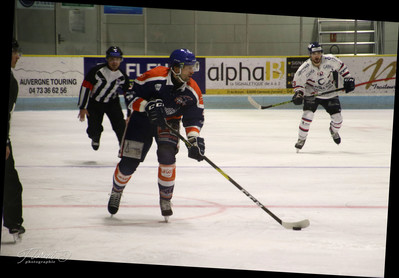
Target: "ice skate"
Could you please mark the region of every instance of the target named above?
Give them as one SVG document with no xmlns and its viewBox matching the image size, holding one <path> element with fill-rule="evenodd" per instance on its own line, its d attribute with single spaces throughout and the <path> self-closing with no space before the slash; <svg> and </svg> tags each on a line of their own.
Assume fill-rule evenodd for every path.
<svg viewBox="0 0 399 278">
<path fill-rule="evenodd" d="M 112 215 L 116 214 L 119 208 L 119 206 L 122 194 L 122 190 L 121 192 L 114 191 L 114 189 L 113 189 L 110 195 L 110 196 L 108 204 L 108 210 L 111 215 Z"/>
<path fill-rule="evenodd" d="M 169 200 L 161 198 L 160 201 L 160 205 L 162 217 L 163 215 L 165 219 L 165 222 L 168 222 L 169 218 L 169 216 L 173 215 L 173 212 L 171 206 L 171 202 L 169 198 Z"/>
<path fill-rule="evenodd" d="M 93 150 L 97 151 L 99 148 L 100 144 L 99 140 L 97 141 L 93 139 L 92 140 L 91 145 L 93 149 Z"/>
<path fill-rule="evenodd" d="M 338 146 L 341 142 L 341 138 L 338 132 L 335 132 L 335 134 L 331 128 L 330 126 L 329 130 L 334 141 Z"/>
<path fill-rule="evenodd" d="M 22 225 L 16 228 L 13 228 L 9 229 L 9 233 L 13 236 L 14 242 L 15 243 L 20 242 L 22 239 L 22 237 L 25 232 L 25 229 Z"/>
<path fill-rule="evenodd" d="M 306 139 L 298 139 L 297 143 L 295 145 L 296 150 L 297 148 L 297 153 L 301 150 L 304 145 L 306 141 Z"/>
</svg>

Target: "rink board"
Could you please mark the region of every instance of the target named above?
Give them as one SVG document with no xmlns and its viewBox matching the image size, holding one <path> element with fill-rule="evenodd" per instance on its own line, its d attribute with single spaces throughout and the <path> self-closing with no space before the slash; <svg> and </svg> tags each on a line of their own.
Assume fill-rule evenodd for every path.
<svg viewBox="0 0 399 278">
<path fill-rule="evenodd" d="M 68 97 L 66 98 L 19 98 L 15 109 L 16 111 L 33 110 L 63 110 L 78 109 L 78 99 L 74 97 Z M 373 96 L 357 96 L 354 94 L 350 94 L 346 95 L 341 95 L 340 98 L 343 109 L 394 109 L 394 95 L 387 96 L 385 95 Z M 248 101 L 247 95 L 243 96 L 233 95 L 203 95 L 204 103 L 206 109 L 254 109 Z M 282 95 L 267 96 L 253 95 L 254 99 L 261 105 L 268 105 L 283 102 L 291 99 L 291 96 L 280 96 Z M 272 109 L 302 109 L 302 105 L 296 106 L 291 103 L 290 104 L 279 106 Z M 123 97 L 120 97 L 122 107 L 125 107 Z"/>
</svg>

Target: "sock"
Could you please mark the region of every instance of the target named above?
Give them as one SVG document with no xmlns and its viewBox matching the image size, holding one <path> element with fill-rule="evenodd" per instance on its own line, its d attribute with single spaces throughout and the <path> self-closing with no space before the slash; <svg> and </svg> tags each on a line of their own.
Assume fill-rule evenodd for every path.
<svg viewBox="0 0 399 278">
<path fill-rule="evenodd" d="M 159 164 L 158 173 L 158 185 L 159 187 L 160 197 L 164 199 L 171 199 L 173 195 L 173 193 L 175 182 L 176 164 L 167 165 L 161 164 Z"/>
<path fill-rule="evenodd" d="M 125 175 L 121 172 L 119 168 L 119 164 L 118 164 L 115 170 L 113 178 L 113 190 L 119 192 L 123 191 L 126 185 L 130 179 L 132 175 Z"/>
<path fill-rule="evenodd" d="M 340 130 L 343 120 L 340 112 L 335 114 L 331 115 L 331 120 L 330 125 L 331 129 L 334 133 L 338 133 L 339 129 Z"/>
<path fill-rule="evenodd" d="M 298 139 L 306 140 L 310 126 L 310 125 L 312 122 L 314 115 L 315 114 L 311 111 L 304 111 L 300 122 L 299 129 Z"/>
</svg>

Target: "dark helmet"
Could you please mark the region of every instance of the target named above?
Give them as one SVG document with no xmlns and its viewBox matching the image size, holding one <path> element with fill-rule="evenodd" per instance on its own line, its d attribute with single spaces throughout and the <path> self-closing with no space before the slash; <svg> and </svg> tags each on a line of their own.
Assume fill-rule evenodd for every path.
<svg viewBox="0 0 399 278">
<path fill-rule="evenodd" d="M 111 46 L 106 52 L 106 58 L 111 57 L 116 57 L 123 58 L 123 54 L 120 48 L 116 46 Z"/>
<path fill-rule="evenodd" d="M 313 42 L 309 44 L 308 47 L 309 54 L 313 53 L 314 52 L 319 52 L 323 53 L 323 50 L 321 45 L 317 42 Z"/>
<path fill-rule="evenodd" d="M 169 65 L 170 67 L 177 66 L 182 67 L 185 65 L 190 65 L 195 66 L 195 71 L 198 71 L 199 67 L 199 64 L 195 56 L 190 50 L 186 49 L 175 49 L 171 54 L 169 58 Z"/>
</svg>

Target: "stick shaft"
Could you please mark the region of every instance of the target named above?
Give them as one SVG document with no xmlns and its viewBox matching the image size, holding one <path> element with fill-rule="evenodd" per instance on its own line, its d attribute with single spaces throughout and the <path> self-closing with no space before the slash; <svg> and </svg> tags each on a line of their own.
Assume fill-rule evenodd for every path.
<svg viewBox="0 0 399 278">
<path fill-rule="evenodd" d="M 209 159 L 205 156 L 204 155 L 204 160 L 205 160 L 215 169 L 221 174 L 238 189 L 248 197 L 257 205 L 261 208 L 267 213 L 281 225 L 283 221 L 279 218 L 262 204 L 257 199 L 241 186 L 233 179 L 222 170 L 215 164 Z"/>
<path fill-rule="evenodd" d="M 355 87 L 362 86 L 368 84 L 370 84 L 376 82 L 386 81 L 396 79 L 396 77 L 392 77 L 390 78 L 378 79 L 360 83 L 355 85 Z M 287 104 L 292 102 L 293 101 L 291 98 L 291 100 L 278 103 L 270 105 L 264 106 L 260 106 L 260 109 L 266 109 L 282 105 Z M 338 88 L 336 89 L 318 94 L 315 94 L 314 97 L 316 97 L 324 95 L 346 89 L 344 88 Z"/>
<path fill-rule="evenodd" d="M 291 100 L 282 102 L 279 103 L 266 106 L 261 106 L 261 109 L 265 109 L 274 107 L 286 104 L 293 102 L 292 98 Z M 313 95 L 313 97 L 316 97 L 324 95 L 338 91 L 343 90 L 345 89 L 343 88 L 338 88 L 333 90 L 332 90 L 318 94 Z"/>
<path fill-rule="evenodd" d="M 228 175 L 214 163 L 208 158 L 205 156 L 203 156 L 205 161 L 209 164 L 223 176 L 230 182 L 238 189 L 242 192 L 248 197 L 257 205 L 261 208 L 267 213 L 275 220 L 281 225 L 283 224 L 283 221 L 268 209 L 261 203 L 252 195 Z M 190 147 L 193 145 L 185 139 L 178 131 L 174 129 L 166 122 L 166 126 L 180 139 L 186 144 L 186 146 Z"/>
</svg>

